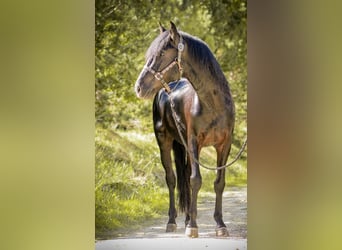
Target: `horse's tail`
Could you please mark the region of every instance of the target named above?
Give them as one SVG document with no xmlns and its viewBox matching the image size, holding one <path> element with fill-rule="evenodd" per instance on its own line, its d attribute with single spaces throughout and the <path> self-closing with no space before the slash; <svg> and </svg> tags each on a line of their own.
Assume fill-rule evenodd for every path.
<svg viewBox="0 0 342 250">
<path fill-rule="evenodd" d="M 176 141 L 174 141 L 173 144 L 173 149 L 176 168 L 177 178 L 177 185 L 179 201 L 179 208 L 181 212 L 185 212 L 189 211 L 190 203 L 190 172 L 191 170 L 187 162 L 187 155 L 184 146 Z"/>
</svg>

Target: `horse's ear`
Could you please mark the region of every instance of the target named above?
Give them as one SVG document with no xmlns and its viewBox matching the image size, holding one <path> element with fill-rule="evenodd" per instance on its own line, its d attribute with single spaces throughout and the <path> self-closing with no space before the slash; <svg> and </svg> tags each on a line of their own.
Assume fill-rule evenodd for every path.
<svg viewBox="0 0 342 250">
<path fill-rule="evenodd" d="M 170 22 L 171 26 L 170 33 L 171 40 L 175 42 L 176 43 L 180 42 L 179 41 L 180 36 L 177 29 L 175 24 L 171 21 Z"/>
<path fill-rule="evenodd" d="M 159 22 L 159 26 L 160 32 L 161 33 L 165 32 L 167 30 L 162 26 L 161 22 Z"/>
</svg>

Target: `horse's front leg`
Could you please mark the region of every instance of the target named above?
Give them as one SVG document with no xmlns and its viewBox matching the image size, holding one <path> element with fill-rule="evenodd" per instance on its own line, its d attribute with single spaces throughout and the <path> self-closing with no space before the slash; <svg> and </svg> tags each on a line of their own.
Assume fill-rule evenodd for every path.
<svg viewBox="0 0 342 250">
<path fill-rule="evenodd" d="M 166 228 L 166 232 L 172 232 L 176 231 L 177 226 L 176 225 L 176 221 L 177 213 L 175 205 L 175 192 L 176 180 L 174 172 L 172 168 L 171 153 L 172 143 L 172 139 L 169 139 L 165 140 L 164 136 L 160 135 L 159 134 L 157 138 L 159 143 L 161 139 L 163 139 L 161 144 L 160 142 L 159 145 L 160 149 L 161 161 L 165 171 L 165 177 L 166 181 L 169 191 L 169 213 L 168 211 L 169 219 Z"/>
<path fill-rule="evenodd" d="M 197 162 L 193 160 L 195 159 L 199 160 L 199 150 L 197 141 L 195 137 L 189 139 L 189 148 L 190 154 L 192 154 L 193 155 L 189 157 L 191 165 L 190 188 L 191 186 L 191 198 L 190 207 L 189 211 L 190 219 L 186 228 L 185 234 L 189 237 L 193 238 L 198 237 L 198 228 L 196 220 L 197 216 L 197 201 L 198 193 L 200 189 L 202 182 L 202 178 L 200 172 L 199 166 Z"/>
<path fill-rule="evenodd" d="M 225 237 L 229 236 L 229 234 L 226 226 L 224 222 L 223 223 L 222 208 L 222 195 L 224 190 L 225 184 L 225 169 L 222 169 L 217 171 L 217 175 L 214 184 L 214 188 L 216 195 L 214 218 L 217 224 L 216 227 L 216 236 L 221 237 Z M 217 164 L 218 166 L 222 166 L 226 164 L 227 160 L 230 150 L 230 145 L 223 145 L 223 146 L 216 148 L 217 152 Z"/>
</svg>

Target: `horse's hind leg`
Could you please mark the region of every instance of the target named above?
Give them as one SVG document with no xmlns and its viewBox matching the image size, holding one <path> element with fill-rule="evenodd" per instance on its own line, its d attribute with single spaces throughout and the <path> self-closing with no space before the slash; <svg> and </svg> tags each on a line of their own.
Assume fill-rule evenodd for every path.
<svg viewBox="0 0 342 250">
<path fill-rule="evenodd" d="M 166 228 L 166 232 L 172 232 L 176 231 L 176 222 L 177 212 L 175 206 L 175 192 L 176 180 L 174 172 L 172 168 L 171 153 L 172 143 L 172 139 L 170 138 L 165 138 L 165 134 L 158 134 L 157 136 L 157 140 L 159 145 L 162 165 L 163 165 L 165 172 L 165 177 L 166 181 L 169 191 L 169 213 L 168 211 L 169 219 Z"/>
<path fill-rule="evenodd" d="M 191 195 L 190 184 L 190 178 L 191 170 L 189 164 L 189 160 L 187 160 L 187 155 L 185 147 L 181 144 L 174 140 L 173 145 L 174 159 L 176 167 L 177 179 L 177 184 L 179 200 L 179 211 L 184 212 L 186 216 L 185 221 L 185 225 L 186 227 L 190 219 L 189 211 Z"/>
<path fill-rule="evenodd" d="M 223 236 L 229 236 L 229 234 L 226 226 L 224 222 L 223 223 L 222 208 L 222 195 L 224 190 L 225 184 L 225 169 L 222 169 L 217 171 L 217 175 L 214 184 L 214 188 L 216 195 L 215 207 L 214 218 L 217 224 L 216 229 L 216 236 L 222 237 Z M 217 152 L 217 165 L 220 166 L 225 165 L 230 151 L 230 144 L 229 146 L 225 145 L 227 146 L 223 146 L 216 148 Z"/>
</svg>

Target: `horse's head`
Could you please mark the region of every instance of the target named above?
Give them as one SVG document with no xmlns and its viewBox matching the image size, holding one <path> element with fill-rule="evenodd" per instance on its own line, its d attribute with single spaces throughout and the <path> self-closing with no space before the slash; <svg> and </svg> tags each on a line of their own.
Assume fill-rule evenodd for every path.
<svg viewBox="0 0 342 250">
<path fill-rule="evenodd" d="M 136 93 L 139 98 L 151 98 L 163 87 L 169 92 L 168 82 L 175 81 L 180 78 L 181 64 L 180 66 L 181 55 L 184 48 L 184 44 L 180 35 L 175 25 L 171 21 L 171 27 L 169 31 L 160 25 L 160 34 L 151 44 L 146 54 L 146 63 L 135 84 L 135 89 Z"/>
</svg>

